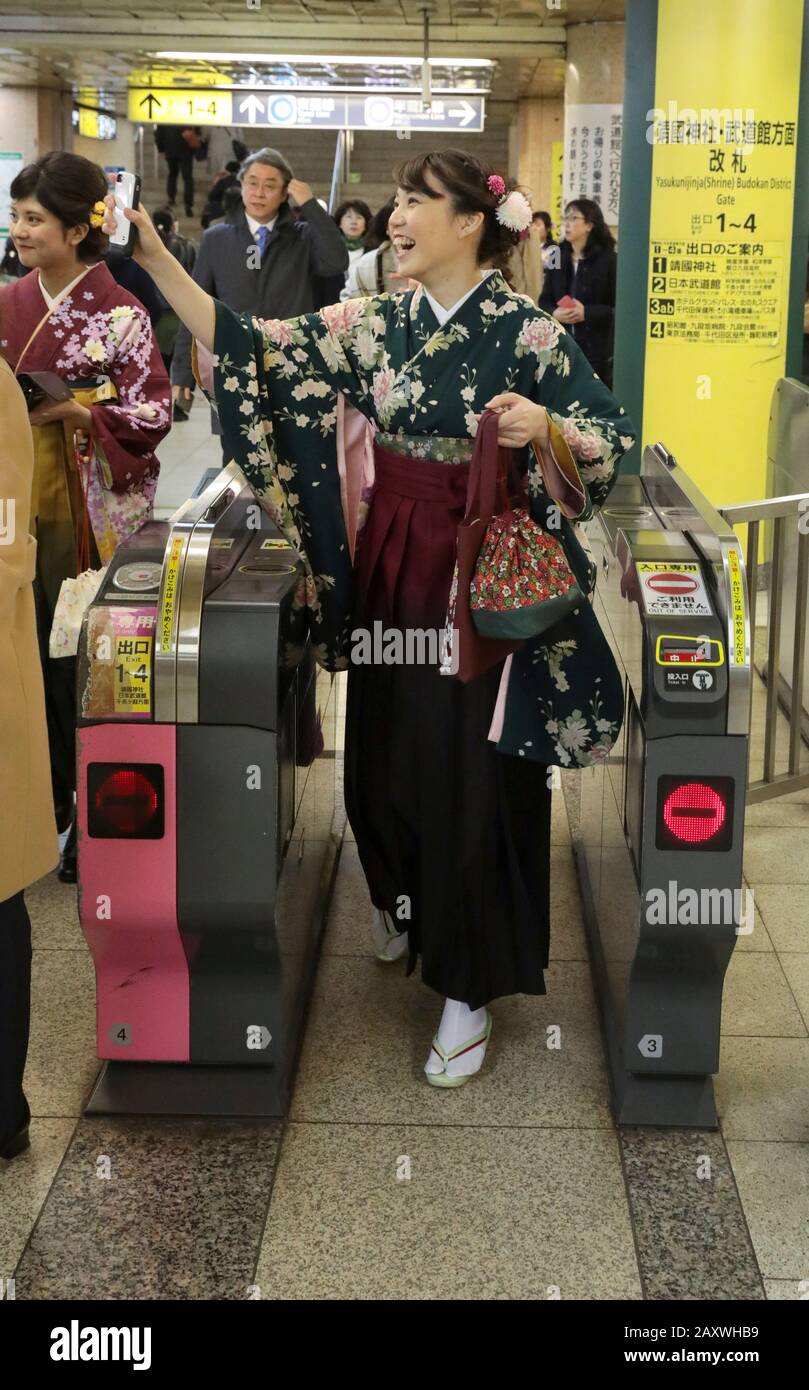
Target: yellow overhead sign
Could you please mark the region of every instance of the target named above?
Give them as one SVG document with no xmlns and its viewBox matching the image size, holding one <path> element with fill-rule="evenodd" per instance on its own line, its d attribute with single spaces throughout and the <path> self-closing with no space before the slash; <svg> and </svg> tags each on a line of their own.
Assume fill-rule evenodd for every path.
<svg viewBox="0 0 809 1390">
<path fill-rule="evenodd" d="M 152 67 L 131 71 L 128 77 L 128 87 L 151 89 L 195 86 L 203 88 L 228 87 L 232 84 L 227 74 L 213 71 L 203 63 L 190 66 Z"/>
<path fill-rule="evenodd" d="M 210 89 L 183 89 L 169 90 L 149 87 L 130 89 L 128 95 L 128 116 L 131 121 L 177 124 L 222 125 L 232 125 L 232 95 L 229 91 Z"/>
</svg>

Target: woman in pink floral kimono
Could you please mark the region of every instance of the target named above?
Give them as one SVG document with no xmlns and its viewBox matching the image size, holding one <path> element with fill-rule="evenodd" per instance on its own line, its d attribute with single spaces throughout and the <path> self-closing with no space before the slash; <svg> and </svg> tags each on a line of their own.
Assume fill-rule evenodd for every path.
<svg viewBox="0 0 809 1390">
<path fill-rule="evenodd" d="M 75 660 L 69 657 L 49 658 L 48 645 L 55 606 L 63 580 L 86 568 L 108 563 L 117 544 L 150 515 L 158 474 L 155 448 L 170 427 L 170 387 L 146 312 L 134 297 L 118 286 L 101 258 L 108 241 L 101 229 L 107 181 L 100 167 L 79 156 L 54 151 L 24 169 L 11 184 L 11 234 L 21 262 L 31 273 L 0 289 L 0 350 L 15 373 L 52 372 L 72 388 L 69 401 L 47 399 L 31 411 L 36 454 L 30 525 L 39 542 L 35 588 L 39 639 L 44 673 L 54 799 L 60 831 L 73 822 L 75 701 Z M 62 881 L 75 882 L 75 830 L 71 829 L 59 870 Z"/>
</svg>

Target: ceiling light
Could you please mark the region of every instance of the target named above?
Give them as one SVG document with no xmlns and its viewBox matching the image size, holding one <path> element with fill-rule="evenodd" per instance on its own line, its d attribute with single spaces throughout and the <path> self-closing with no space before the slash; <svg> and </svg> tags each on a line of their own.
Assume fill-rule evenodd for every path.
<svg viewBox="0 0 809 1390">
<path fill-rule="evenodd" d="M 265 65 L 272 63 L 298 64 L 303 63 L 329 63 L 342 66 L 356 65 L 361 66 L 380 64 L 420 67 L 422 59 L 418 57 L 398 57 L 388 54 L 383 56 L 327 55 L 316 53 L 293 55 L 268 52 L 260 53 L 242 53 L 183 51 L 160 51 L 154 56 L 161 59 L 212 61 L 224 65 L 230 62 L 261 63 Z M 481 58 L 448 58 L 434 57 L 429 59 L 431 65 L 450 68 L 494 68 L 494 61 Z"/>
</svg>

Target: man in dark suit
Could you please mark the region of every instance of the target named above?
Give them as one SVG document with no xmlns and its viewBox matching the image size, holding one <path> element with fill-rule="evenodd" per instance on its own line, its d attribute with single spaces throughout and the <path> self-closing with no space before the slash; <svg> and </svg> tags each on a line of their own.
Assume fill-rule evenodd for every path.
<svg viewBox="0 0 809 1390">
<path fill-rule="evenodd" d="M 265 148 L 249 155 L 238 172 L 244 206 L 225 222 L 209 228 L 203 235 L 193 277 L 201 287 L 237 312 L 264 318 L 286 319 L 314 310 L 312 277 L 345 274 L 349 261 L 342 233 L 328 213 L 320 206 L 308 184 L 294 178 L 291 167 L 277 150 Z M 194 382 L 191 364 L 191 336 L 183 324 L 177 337 L 171 375 L 175 396 L 189 405 Z M 287 198 L 292 197 L 298 209 L 297 221 L 293 218 Z M 216 416 L 212 417 L 214 433 L 220 433 Z"/>
</svg>

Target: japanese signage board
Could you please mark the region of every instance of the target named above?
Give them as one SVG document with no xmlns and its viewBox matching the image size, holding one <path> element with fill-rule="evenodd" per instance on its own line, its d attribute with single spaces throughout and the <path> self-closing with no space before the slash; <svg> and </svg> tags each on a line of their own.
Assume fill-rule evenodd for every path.
<svg viewBox="0 0 809 1390">
<path fill-rule="evenodd" d="M 601 208 L 608 224 L 617 225 L 619 212 L 622 123 L 622 104 L 572 104 L 565 107 L 563 204 L 578 196 L 594 200 Z"/>
<path fill-rule="evenodd" d="M 717 506 L 765 494 L 769 408 L 774 384 L 784 373 L 795 179 L 803 0 L 782 0 L 776 24 L 765 7 L 741 0 L 659 0 L 655 105 L 648 115 L 647 139 L 652 148 L 652 162 L 642 434 L 645 439 L 662 439 L 704 492 Z"/>
</svg>

